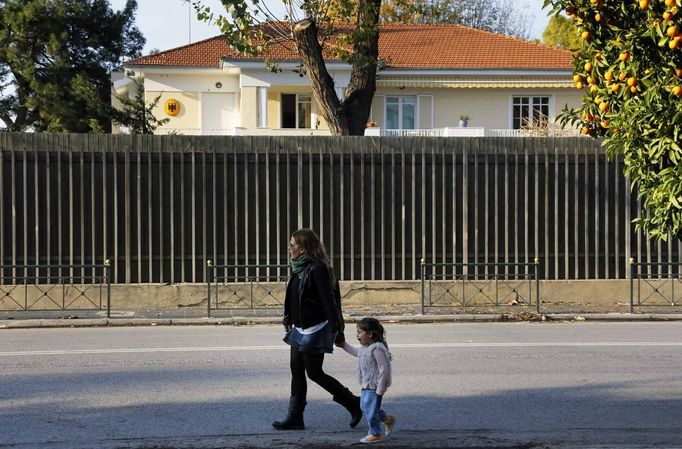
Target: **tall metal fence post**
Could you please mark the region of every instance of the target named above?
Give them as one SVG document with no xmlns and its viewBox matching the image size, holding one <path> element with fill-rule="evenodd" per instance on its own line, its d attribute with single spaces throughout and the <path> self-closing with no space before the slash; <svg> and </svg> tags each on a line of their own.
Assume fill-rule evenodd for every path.
<svg viewBox="0 0 682 449">
<path fill-rule="evenodd" d="M 213 264 L 212 260 L 209 259 L 207 262 L 207 283 L 208 287 L 207 298 L 207 315 L 210 319 L 211 315 L 211 282 L 213 278 Z"/>
<path fill-rule="evenodd" d="M 541 313 L 540 310 L 540 271 L 539 258 L 535 256 L 534 261 L 535 270 L 536 292 L 536 311 L 539 315 Z"/>
<path fill-rule="evenodd" d="M 421 314 L 424 315 L 425 307 L 424 300 L 425 302 L 425 261 L 422 257 L 420 266 L 421 268 L 421 272 L 420 276 L 421 280 Z"/>
<path fill-rule="evenodd" d="M 107 314 L 107 318 L 110 318 L 111 306 L 110 294 L 112 274 L 112 267 L 110 259 L 105 259 L 105 268 L 106 288 L 106 292 Z"/>
<path fill-rule="evenodd" d="M 634 313 L 634 282 L 636 265 L 635 264 L 635 260 L 632 256 L 629 260 L 630 266 L 630 313 Z"/>
</svg>

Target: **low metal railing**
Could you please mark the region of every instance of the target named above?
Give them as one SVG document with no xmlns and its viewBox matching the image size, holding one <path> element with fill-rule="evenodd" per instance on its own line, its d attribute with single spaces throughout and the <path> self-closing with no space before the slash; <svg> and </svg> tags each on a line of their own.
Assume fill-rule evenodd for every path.
<svg viewBox="0 0 682 449">
<path fill-rule="evenodd" d="M 463 308 L 470 307 L 510 305 L 524 305 L 529 307 L 535 304 L 537 313 L 540 313 L 540 266 L 538 258 L 531 263 L 426 263 L 422 258 L 421 265 L 421 311 L 423 315 L 426 307 L 446 307 L 459 306 Z"/>
<path fill-rule="evenodd" d="M 395 137 L 440 137 L 444 135 L 444 128 L 430 128 L 428 129 L 384 129 L 382 135 L 386 136 Z"/>
<path fill-rule="evenodd" d="M 105 309 L 109 318 L 111 310 L 110 291 L 112 272 L 112 265 L 108 259 L 104 264 L 76 265 L 0 265 L 0 310 L 37 310 L 41 311 L 52 310 L 101 310 Z"/>
<path fill-rule="evenodd" d="M 212 310 L 227 309 L 250 309 L 283 308 L 287 281 L 289 277 L 289 265 L 219 265 L 208 259 L 207 264 L 207 314 L 210 318 Z"/>
<path fill-rule="evenodd" d="M 633 313 L 635 307 L 646 306 L 676 306 L 679 302 L 679 292 L 682 285 L 682 263 L 662 262 L 636 262 L 634 258 L 629 259 L 631 271 L 630 282 L 630 313 Z"/>
</svg>

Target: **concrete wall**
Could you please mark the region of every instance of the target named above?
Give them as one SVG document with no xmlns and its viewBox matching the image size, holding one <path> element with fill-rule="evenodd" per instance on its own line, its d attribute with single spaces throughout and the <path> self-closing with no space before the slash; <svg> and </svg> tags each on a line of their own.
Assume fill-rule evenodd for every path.
<svg viewBox="0 0 682 449">
<path fill-rule="evenodd" d="M 583 312 L 589 311 L 614 312 L 627 311 L 630 298 L 630 280 L 577 280 L 573 281 L 541 281 L 540 294 L 544 310 Z M 172 309 L 183 307 L 206 307 L 207 293 L 206 284 L 140 284 L 136 285 L 114 284 L 111 288 L 111 306 L 113 310 L 125 310 L 145 308 Z M 417 281 L 343 281 L 340 286 L 344 306 L 355 310 L 367 307 L 413 306 L 410 310 L 419 310 L 421 298 L 421 283 Z M 232 284 L 219 287 L 220 308 L 248 308 L 250 286 L 246 284 Z M 284 297 L 284 284 L 261 284 L 256 287 L 255 296 L 260 307 L 281 307 Z M 52 300 L 61 301 L 61 287 L 51 290 L 44 285 L 39 288 L 29 286 L 28 301 L 32 309 L 58 309 L 55 303 L 40 295 L 49 290 Z M 456 309 L 463 309 L 460 304 L 461 284 L 446 283 L 440 286 L 432 285 L 434 297 L 443 293 L 447 287 L 452 291 L 451 302 L 440 300 L 438 305 L 448 305 Z M 478 286 L 489 296 L 494 297 L 494 284 L 478 282 L 475 286 L 470 283 L 467 303 L 473 306 L 484 306 L 481 295 L 476 296 Z M 80 293 L 72 287 L 65 298 L 71 309 L 83 308 L 87 309 L 94 308 L 93 304 L 79 297 Z M 528 283 L 520 287 L 522 304 L 535 306 L 535 289 L 533 285 L 530 301 L 527 300 Z M 501 304 L 506 305 L 512 287 L 499 285 Z M 0 301 L 0 310 L 20 310 L 19 306 L 5 298 Z M 654 295 L 648 304 L 666 305 L 661 295 Z M 96 302 L 99 293 L 98 288 L 94 287 L 85 293 Z M 23 304 L 23 286 L 12 296 Z M 664 297 L 671 297 L 672 292 L 664 287 L 660 290 Z M 212 304 L 215 300 L 215 289 L 212 293 Z M 6 292 L 11 289 L 7 286 L 2 286 Z M 643 291 L 643 297 L 650 293 Z M 233 298 L 245 301 L 240 303 Z M 441 300 L 449 296 L 442 295 Z"/>
</svg>

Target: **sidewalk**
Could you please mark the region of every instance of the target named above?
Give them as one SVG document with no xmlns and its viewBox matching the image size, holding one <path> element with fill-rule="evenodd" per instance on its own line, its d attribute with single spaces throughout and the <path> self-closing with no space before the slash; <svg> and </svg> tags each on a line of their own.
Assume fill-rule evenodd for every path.
<svg viewBox="0 0 682 449">
<path fill-rule="evenodd" d="M 187 307 L 175 309 L 156 309 L 112 310 L 110 319 L 106 317 L 106 311 L 95 310 L 17 311 L 0 311 L 0 329 L 74 327 L 170 326 L 223 325 L 281 325 L 281 309 L 259 309 L 211 310 L 211 318 L 207 317 L 207 309 L 198 307 Z M 492 310 L 463 311 L 455 308 L 430 308 L 422 315 L 420 305 L 393 305 L 349 308 L 343 311 L 347 323 L 353 323 L 365 316 L 374 316 L 385 322 L 414 324 L 423 323 L 502 322 L 535 321 L 539 322 L 574 321 L 682 321 L 682 312 L 678 313 L 670 308 L 654 308 L 632 314 L 628 313 L 599 310 L 592 310 L 581 312 L 564 312 L 536 313 L 533 307 L 502 307 Z"/>
</svg>

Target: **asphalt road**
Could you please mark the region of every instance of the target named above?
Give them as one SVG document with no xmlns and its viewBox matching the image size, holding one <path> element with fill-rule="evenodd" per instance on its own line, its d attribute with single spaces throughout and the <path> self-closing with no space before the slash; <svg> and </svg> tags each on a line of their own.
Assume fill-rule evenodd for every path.
<svg viewBox="0 0 682 449">
<path fill-rule="evenodd" d="M 272 419 L 284 417 L 288 395 L 288 348 L 281 341 L 282 331 L 279 326 L 231 327 L 170 327 L 0 330 L 0 448 L 60 449 L 281 447 L 334 448 L 355 445 L 367 430 L 364 422 L 355 430 L 347 428 L 348 415 L 316 385 L 310 385 L 305 432 L 275 432 L 270 426 Z M 386 410 L 397 416 L 396 431 L 383 447 L 574 448 L 682 448 L 680 429 L 682 413 L 682 323 L 519 323 L 387 325 L 389 345 L 394 359 L 394 384 L 383 401 Z M 354 359 L 341 351 L 327 357 L 326 371 L 357 391 Z"/>
</svg>

